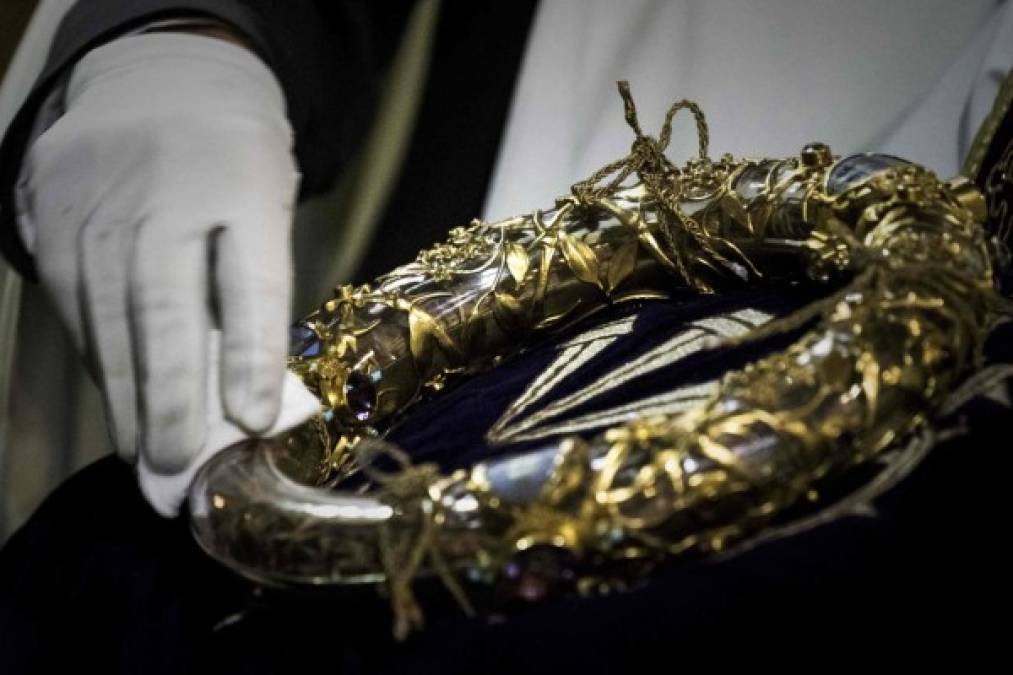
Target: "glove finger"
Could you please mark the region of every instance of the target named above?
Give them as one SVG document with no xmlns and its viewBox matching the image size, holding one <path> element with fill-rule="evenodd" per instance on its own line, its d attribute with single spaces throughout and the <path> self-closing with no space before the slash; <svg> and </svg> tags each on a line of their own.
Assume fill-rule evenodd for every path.
<svg viewBox="0 0 1013 675">
<path fill-rule="evenodd" d="M 221 376 L 226 416 L 251 433 L 261 434 L 270 428 L 278 416 L 286 360 L 292 279 L 289 227 L 290 212 L 279 203 L 272 213 L 265 208 L 258 210 L 251 218 L 275 218 L 266 222 L 244 222 L 242 228 L 229 227 L 219 231 L 216 243 L 217 256 L 215 274 L 223 335 Z"/>
<path fill-rule="evenodd" d="M 55 181 L 49 173 L 39 176 L 40 152 L 36 144 L 27 152 L 21 176 L 15 189 L 16 217 L 19 233 L 27 248 L 34 257 L 40 281 L 54 305 L 70 335 L 77 351 L 89 361 L 89 369 L 94 361 L 85 353 L 86 343 L 82 322 L 81 304 L 83 300 L 79 287 L 83 274 L 80 268 L 82 255 L 78 246 L 81 228 L 90 207 L 81 196 L 80 181 L 70 184 L 73 189 L 54 189 L 53 185 L 64 176 L 67 169 L 63 164 L 56 164 L 59 174 Z"/>
<path fill-rule="evenodd" d="M 132 247 L 131 224 L 115 219 L 95 219 L 86 223 L 79 234 L 80 268 L 80 326 L 89 349 L 86 358 L 101 390 L 111 435 L 118 454 L 131 461 L 136 455 L 138 438 L 138 418 L 135 373 L 128 317 L 129 252 Z"/>
<path fill-rule="evenodd" d="M 174 218 L 170 212 L 163 212 L 141 224 L 134 249 L 131 292 L 132 328 L 138 373 L 139 405 L 142 424 L 141 450 L 152 468 L 169 473 L 181 471 L 203 446 L 206 430 L 208 334 L 210 324 L 208 294 L 209 283 L 208 238 L 206 231 L 184 229 L 182 217 Z"/>
</svg>

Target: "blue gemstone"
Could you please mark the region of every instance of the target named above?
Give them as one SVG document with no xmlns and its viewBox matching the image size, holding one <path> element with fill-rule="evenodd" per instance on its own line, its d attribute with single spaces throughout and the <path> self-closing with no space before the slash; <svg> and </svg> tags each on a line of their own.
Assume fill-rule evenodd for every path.
<svg viewBox="0 0 1013 675">
<path fill-rule="evenodd" d="M 304 324 L 296 324 L 290 327 L 290 348 L 289 355 L 295 357 L 314 357 L 319 355 L 321 347 L 319 338 L 312 329 Z"/>
</svg>

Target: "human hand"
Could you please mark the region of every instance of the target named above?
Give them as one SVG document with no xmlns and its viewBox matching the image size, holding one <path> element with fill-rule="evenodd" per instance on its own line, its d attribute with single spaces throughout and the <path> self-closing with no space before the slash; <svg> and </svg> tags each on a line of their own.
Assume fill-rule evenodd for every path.
<svg viewBox="0 0 1013 675">
<path fill-rule="evenodd" d="M 250 434 L 265 433 L 278 418 L 285 362 L 291 288 L 290 229 L 298 179 L 282 91 L 270 70 L 251 51 L 215 38 L 162 33 L 125 37 L 94 49 L 77 64 L 66 88 L 65 113 L 30 147 L 18 191 L 20 227 L 28 231 L 41 281 L 101 387 L 114 442 L 120 454 L 134 460 L 139 447 L 151 467 L 169 473 L 181 470 L 204 445 L 208 396 L 219 396 L 227 417 Z M 207 392 L 210 334 L 218 323 L 221 329 L 220 391 Z"/>
</svg>

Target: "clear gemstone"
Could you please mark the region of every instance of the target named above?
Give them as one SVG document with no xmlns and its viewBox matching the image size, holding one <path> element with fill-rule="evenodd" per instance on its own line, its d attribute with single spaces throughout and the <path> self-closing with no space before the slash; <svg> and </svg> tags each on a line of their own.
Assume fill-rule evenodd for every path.
<svg viewBox="0 0 1013 675">
<path fill-rule="evenodd" d="M 486 474 L 492 490 L 500 499 L 513 504 L 524 504 L 534 501 L 539 495 L 544 484 L 552 474 L 556 466 L 559 449 L 554 446 L 488 462 Z"/>
</svg>

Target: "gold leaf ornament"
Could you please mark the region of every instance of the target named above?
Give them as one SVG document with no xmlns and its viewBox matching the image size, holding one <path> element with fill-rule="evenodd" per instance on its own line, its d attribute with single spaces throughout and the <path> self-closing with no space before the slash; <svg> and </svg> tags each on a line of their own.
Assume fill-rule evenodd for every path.
<svg viewBox="0 0 1013 675">
<path fill-rule="evenodd" d="M 751 231 L 753 231 L 753 224 L 746 209 L 733 192 L 727 190 L 721 198 L 720 203 L 721 208 L 733 218 L 737 222 L 745 226 Z"/>
<path fill-rule="evenodd" d="M 445 355 L 452 359 L 459 356 L 459 351 L 452 338 L 448 335 L 443 327 L 429 314 L 417 306 L 409 308 L 409 336 L 410 350 L 417 367 L 422 370 L 431 364 L 434 354 L 434 345 L 441 349 Z"/>
<path fill-rule="evenodd" d="M 547 291 L 550 279 L 551 264 L 556 253 L 555 245 L 543 244 L 541 252 L 540 261 L 537 277 L 537 285 L 535 291 L 535 306 L 539 308 L 543 305 L 545 295 Z"/>
<path fill-rule="evenodd" d="M 605 284 L 605 291 L 610 294 L 632 273 L 635 268 L 639 246 L 637 238 L 631 238 L 619 247 L 608 263 Z"/>
<path fill-rule="evenodd" d="M 486 336 L 486 322 L 483 316 L 477 314 L 473 314 L 465 321 L 462 333 L 462 344 L 467 353 L 471 354 L 479 351 Z"/>
<path fill-rule="evenodd" d="M 508 293 L 496 292 L 493 297 L 493 315 L 496 321 L 503 330 L 508 333 L 513 333 L 523 329 L 526 323 L 524 309 L 518 299 Z"/>
<path fill-rule="evenodd" d="M 558 238 L 560 250 L 570 269 L 576 278 L 587 283 L 595 284 L 601 288 L 601 282 L 599 278 L 599 261 L 593 249 L 581 240 L 565 232 L 560 232 Z"/>
<path fill-rule="evenodd" d="M 320 393 L 326 405 L 333 409 L 339 407 L 343 401 L 343 387 L 338 377 L 322 378 L 319 382 L 319 387 Z"/>
<path fill-rule="evenodd" d="M 522 284 L 530 266 L 529 257 L 524 247 L 516 243 L 505 244 L 504 253 L 507 268 L 518 286 Z"/>
<path fill-rule="evenodd" d="M 409 332 L 410 352 L 417 365 L 429 360 L 432 349 L 432 322 L 430 317 L 416 308 L 412 308 L 409 312 Z"/>
</svg>

